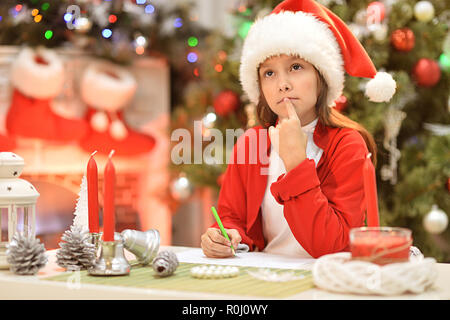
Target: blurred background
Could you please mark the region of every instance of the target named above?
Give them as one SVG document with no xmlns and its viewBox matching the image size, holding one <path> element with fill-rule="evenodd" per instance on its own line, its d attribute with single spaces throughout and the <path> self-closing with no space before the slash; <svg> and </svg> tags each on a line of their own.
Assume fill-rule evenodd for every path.
<svg viewBox="0 0 450 320">
<path fill-rule="evenodd" d="M 37 235 L 49 250 L 57 248 L 62 234 L 73 222 L 75 209 L 81 198 L 81 184 L 91 153 L 95 151 L 99 172 L 99 201 L 102 208 L 103 171 L 110 149 L 116 150 L 114 158 L 117 174 L 116 199 L 116 231 L 158 229 L 163 245 L 200 246 L 200 236 L 213 221 L 210 206 L 216 204 L 226 163 L 226 150 L 214 149 L 214 156 L 197 164 L 175 164 L 170 160 L 172 149 L 180 141 L 170 141 L 174 129 L 183 128 L 203 138 L 202 151 L 211 142 L 212 130 L 245 129 L 258 124 L 255 109 L 241 90 L 238 74 L 240 54 L 244 38 L 255 19 L 267 15 L 280 1 L 258 0 L 57 0 L 1 0 L 0 5 L 0 151 L 12 151 L 25 159 L 26 166 L 21 177 L 32 183 L 39 192 L 36 217 Z M 397 91 L 390 103 L 372 103 L 364 97 L 365 79 L 348 77 L 343 95 L 335 102 L 338 110 L 366 127 L 374 136 L 379 150 L 376 170 L 381 225 L 411 228 L 415 244 L 426 256 L 432 256 L 441 262 L 450 262 L 450 231 L 448 225 L 450 200 L 450 2 L 445 0 L 422 1 L 406 0 L 363 1 L 358 0 L 319 0 L 345 21 L 367 50 L 377 69 L 391 73 L 397 83 Z M 41 65 L 48 66 L 46 74 L 38 72 Z M 200 121 L 202 126 L 194 127 L 194 121 Z"/>
</svg>

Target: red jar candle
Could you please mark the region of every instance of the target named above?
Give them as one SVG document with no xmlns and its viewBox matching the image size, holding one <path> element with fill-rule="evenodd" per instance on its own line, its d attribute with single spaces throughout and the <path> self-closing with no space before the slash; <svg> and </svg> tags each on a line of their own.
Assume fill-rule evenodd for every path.
<svg viewBox="0 0 450 320">
<path fill-rule="evenodd" d="M 364 227 L 360 228 L 355 228 L 350 230 L 350 247 L 353 260 L 362 260 L 372 262 L 380 265 L 384 265 L 390 263 L 405 262 L 409 260 L 409 252 L 412 241 L 411 230 L 405 228 L 389 227 Z"/>
</svg>

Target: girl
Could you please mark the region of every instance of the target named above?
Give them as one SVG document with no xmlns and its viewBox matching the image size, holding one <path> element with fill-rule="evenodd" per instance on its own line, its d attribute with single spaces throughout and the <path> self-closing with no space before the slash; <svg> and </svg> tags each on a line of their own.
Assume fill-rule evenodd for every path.
<svg viewBox="0 0 450 320">
<path fill-rule="evenodd" d="M 269 253 L 290 255 L 302 258 L 319 256 L 330 253 L 349 250 L 349 229 L 364 225 L 366 208 L 363 181 L 363 165 L 370 151 L 375 166 L 376 146 L 372 137 L 362 126 L 344 116 L 334 109 L 334 101 L 341 96 L 344 83 L 344 71 L 353 76 L 372 78 L 366 86 L 366 95 L 373 101 L 380 102 L 389 100 L 395 92 L 395 82 L 390 75 L 376 70 L 364 49 L 342 21 L 325 7 L 311 0 L 286 0 L 279 4 L 271 14 L 255 22 L 249 32 L 243 47 L 240 70 L 241 83 L 250 100 L 257 105 L 257 111 L 261 126 L 249 129 L 237 140 L 231 161 L 227 168 L 218 201 L 218 212 L 230 238 L 231 243 L 223 237 L 216 223 L 201 236 L 201 246 L 206 257 L 232 257 L 231 244 L 235 249 L 241 241 L 252 250 L 261 250 Z M 239 153 L 246 155 L 243 163 L 237 161 Z M 265 151 L 269 158 L 266 162 L 261 156 Z M 248 160 L 256 157 L 257 162 Z"/>
</svg>

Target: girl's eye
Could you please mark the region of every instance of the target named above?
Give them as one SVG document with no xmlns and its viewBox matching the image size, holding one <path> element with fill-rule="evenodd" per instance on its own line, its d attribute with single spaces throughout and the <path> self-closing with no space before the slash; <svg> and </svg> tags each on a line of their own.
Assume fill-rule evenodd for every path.
<svg viewBox="0 0 450 320">
<path fill-rule="evenodd" d="M 292 69 L 297 70 L 299 70 L 303 67 L 299 64 L 294 64 L 292 67 Z"/>
<path fill-rule="evenodd" d="M 269 77 L 273 75 L 273 71 L 266 71 L 265 74 L 266 77 Z"/>
</svg>

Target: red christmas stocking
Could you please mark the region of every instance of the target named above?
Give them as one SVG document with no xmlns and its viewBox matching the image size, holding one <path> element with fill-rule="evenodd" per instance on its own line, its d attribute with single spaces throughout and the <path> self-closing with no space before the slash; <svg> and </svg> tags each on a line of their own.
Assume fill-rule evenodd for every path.
<svg viewBox="0 0 450 320">
<path fill-rule="evenodd" d="M 123 117 L 123 110 L 135 94 L 136 88 L 136 82 L 133 76 L 126 70 L 116 65 L 105 63 L 96 63 L 88 67 L 83 76 L 81 82 L 81 94 L 84 101 L 88 106 L 88 110 L 86 114 L 86 120 L 90 124 L 89 131 L 85 138 L 80 141 L 81 147 L 91 153 L 96 150 L 100 153 L 109 154 L 112 149 L 115 149 L 115 154 L 124 156 L 141 154 L 151 151 L 155 144 L 155 139 L 152 137 L 134 130 L 125 123 Z"/>
<path fill-rule="evenodd" d="M 64 142 L 69 141 L 78 140 L 87 134 L 87 124 L 84 119 L 70 119 L 62 117 L 54 113 L 51 108 L 52 99 L 58 95 L 62 89 L 64 76 L 63 63 L 53 51 L 44 48 L 40 48 L 35 51 L 29 48 L 24 48 L 12 65 L 11 80 L 14 90 L 12 97 L 11 104 L 6 119 L 6 127 L 9 133 L 14 136 L 19 136 Z"/>
</svg>

